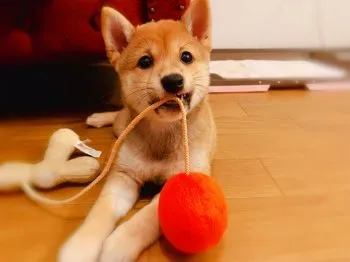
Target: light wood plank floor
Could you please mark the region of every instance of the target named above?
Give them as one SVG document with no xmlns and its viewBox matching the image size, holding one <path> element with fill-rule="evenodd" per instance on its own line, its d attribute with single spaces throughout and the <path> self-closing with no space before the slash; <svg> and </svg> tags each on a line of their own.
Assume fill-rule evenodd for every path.
<svg viewBox="0 0 350 262">
<path fill-rule="evenodd" d="M 141 256 L 140 261 L 161 262 L 165 261 L 242 262 L 350 262 L 350 92 L 309 92 L 308 91 L 272 91 L 268 93 L 244 94 L 224 94 L 210 95 L 218 126 L 218 149 L 212 172 L 220 183 L 227 197 L 230 213 L 228 230 L 219 246 L 203 254 L 192 257 L 180 257 L 163 240 L 153 246 Z M 74 204 L 61 208 L 53 207 L 48 211 L 37 206 L 20 193 L 0 195 L 0 247 L 1 261 L 12 262 L 45 262 L 54 261 L 57 250 L 62 243 L 79 224 L 91 206 L 98 193 L 100 186 Z M 87 129 L 84 123 L 85 116 L 73 116 L 19 120 L 1 120 L 0 125 L 0 162 L 17 159 L 32 161 L 39 160 L 46 146 L 47 139 L 54 130 L 63 127 L 69 127 L 78 132 L 83 139 L 88 138 L 93 139 L 92 146 L 105 152 L 109 149 L 113 138 L 110 129 Z M 47 194 L 52 197 L 63 197 L 77 191 L 76 187 L 58 189 Z M 146 201 L 141 201 L 134 210 L 141 208 Z"/>
</svg>

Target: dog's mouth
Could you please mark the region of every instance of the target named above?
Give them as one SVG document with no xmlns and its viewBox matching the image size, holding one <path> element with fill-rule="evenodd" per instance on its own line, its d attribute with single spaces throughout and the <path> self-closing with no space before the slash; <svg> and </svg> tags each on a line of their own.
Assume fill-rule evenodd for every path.
<svg viewBox="0 0 350 262">
<path fill-rule="evenodd" d="M 158 114 L 160 110 L 173 111 L 173 112 L 180 111 L 180 107 L 176 101 L 171 101 L 173 100 L 166 102 L 155 110 Z M 192 93 L 183 93 L 181 94 L 177 94 L 176 97 L 180 99 L 185 107 L 185 108 L 189 108 L 192 96 Z"/>
</svg>

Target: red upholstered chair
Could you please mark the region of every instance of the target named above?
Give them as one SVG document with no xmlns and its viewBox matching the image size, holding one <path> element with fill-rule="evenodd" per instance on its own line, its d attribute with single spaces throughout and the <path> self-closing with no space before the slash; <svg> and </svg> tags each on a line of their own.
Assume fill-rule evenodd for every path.
<svg viewBox="0 0 350 262">
<path fill-rule="evenodd" d="M 100 11 L 103 5 L 107 5 L 113 7 L 121 12 L 135 25 L 144 23 L 151 20 L 168 19 L 179 19 L 188 6 L 190 0 L 5 0 L 0 2 L 0 64 L 13 64 L 46 61 L 58 61 L 68 59 L 79 60 L 104 59 L 105 53 L 102 38 L 100 31 Z"/>
</svg>

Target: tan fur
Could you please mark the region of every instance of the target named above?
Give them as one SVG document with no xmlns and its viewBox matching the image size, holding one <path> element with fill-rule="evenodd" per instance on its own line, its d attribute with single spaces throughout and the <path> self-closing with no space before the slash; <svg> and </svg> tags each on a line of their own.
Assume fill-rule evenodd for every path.
<svg viewBox="0 0 350 262">
<path fill-rule="evenodd" d="M 207 95 L 209 83 L 208 65 L 210 57 L 210 23 L 209 6 L 207 0 L 195 0 L 180 22 L 167 20 L 149 23 L 135 28 L 118 12 L 109 8 L 104 8 L 102 14 L 102 30 L 108 56 L 112 64 L 120 76 L 124 108 L 115 115 L 110 112 L 91 116 L 87 122 L 98 127 L 111 124 L 114 116 L 113 124 L 114 131 L 118 136 L 133 118 L 151 104 L 169 95 L 163 90 L 159 79 L 168 74 L 179 73 L 184 77 L 185 83 L 183 92 L 193 92 L 190 105 L 187 110 L 189 142 L 191 157 L 190 167 L 192 171 L 199 171 L 210 175 L 210 167 L 214 152 L 216 140 L 215 126 Z M 161 178 L 164 182 L 168 177 L 182 171 L 184 167 L 183 150 L 181 142 L 181 132 L 180 111 L 170 111 L 162 109 L 145 118 L 126 139 L 120 150 L 114 167 L 110 174 L 97 202 L 82 225 L 63 246 L 59 254 L 59 262 L 124 261 L 135 261 L 141 252 L 157 240 L 161 234 L 157 213 L 158 195 L 144 208 L 128 221 L 115 228 L 115 223 L 129 211 L 137 200 L 141 185 L 147 181 Z M 137 67 L 138 60 L 145 55 L 152 55 L 154 62 L 153 67 L 145 70 Z M 180 59 L 181 51 L 190 51 L 195 59 L 192 64 L 184 64 Z"/>
</svg>

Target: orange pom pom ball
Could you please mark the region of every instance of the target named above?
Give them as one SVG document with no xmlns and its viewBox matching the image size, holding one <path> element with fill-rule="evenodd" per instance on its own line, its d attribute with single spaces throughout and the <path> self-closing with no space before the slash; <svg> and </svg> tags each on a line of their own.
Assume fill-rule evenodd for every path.
<svg viewBox="0 0 350 262">
<path fill-rule="evenodd" d="M 158 209 L 160 224 L 165 237 L 175 248 L 184 253 L 191 254 L 199 253 L 217 245 L 220 241 L 226 229 L 228 222 L 228 216 L 227 207 L 224 195 L 214 178 L 200 173 L 191 173 L 188 175 L 183 172 L 170 178 L 164 186 L 160 194 Z"/>
</svg>

